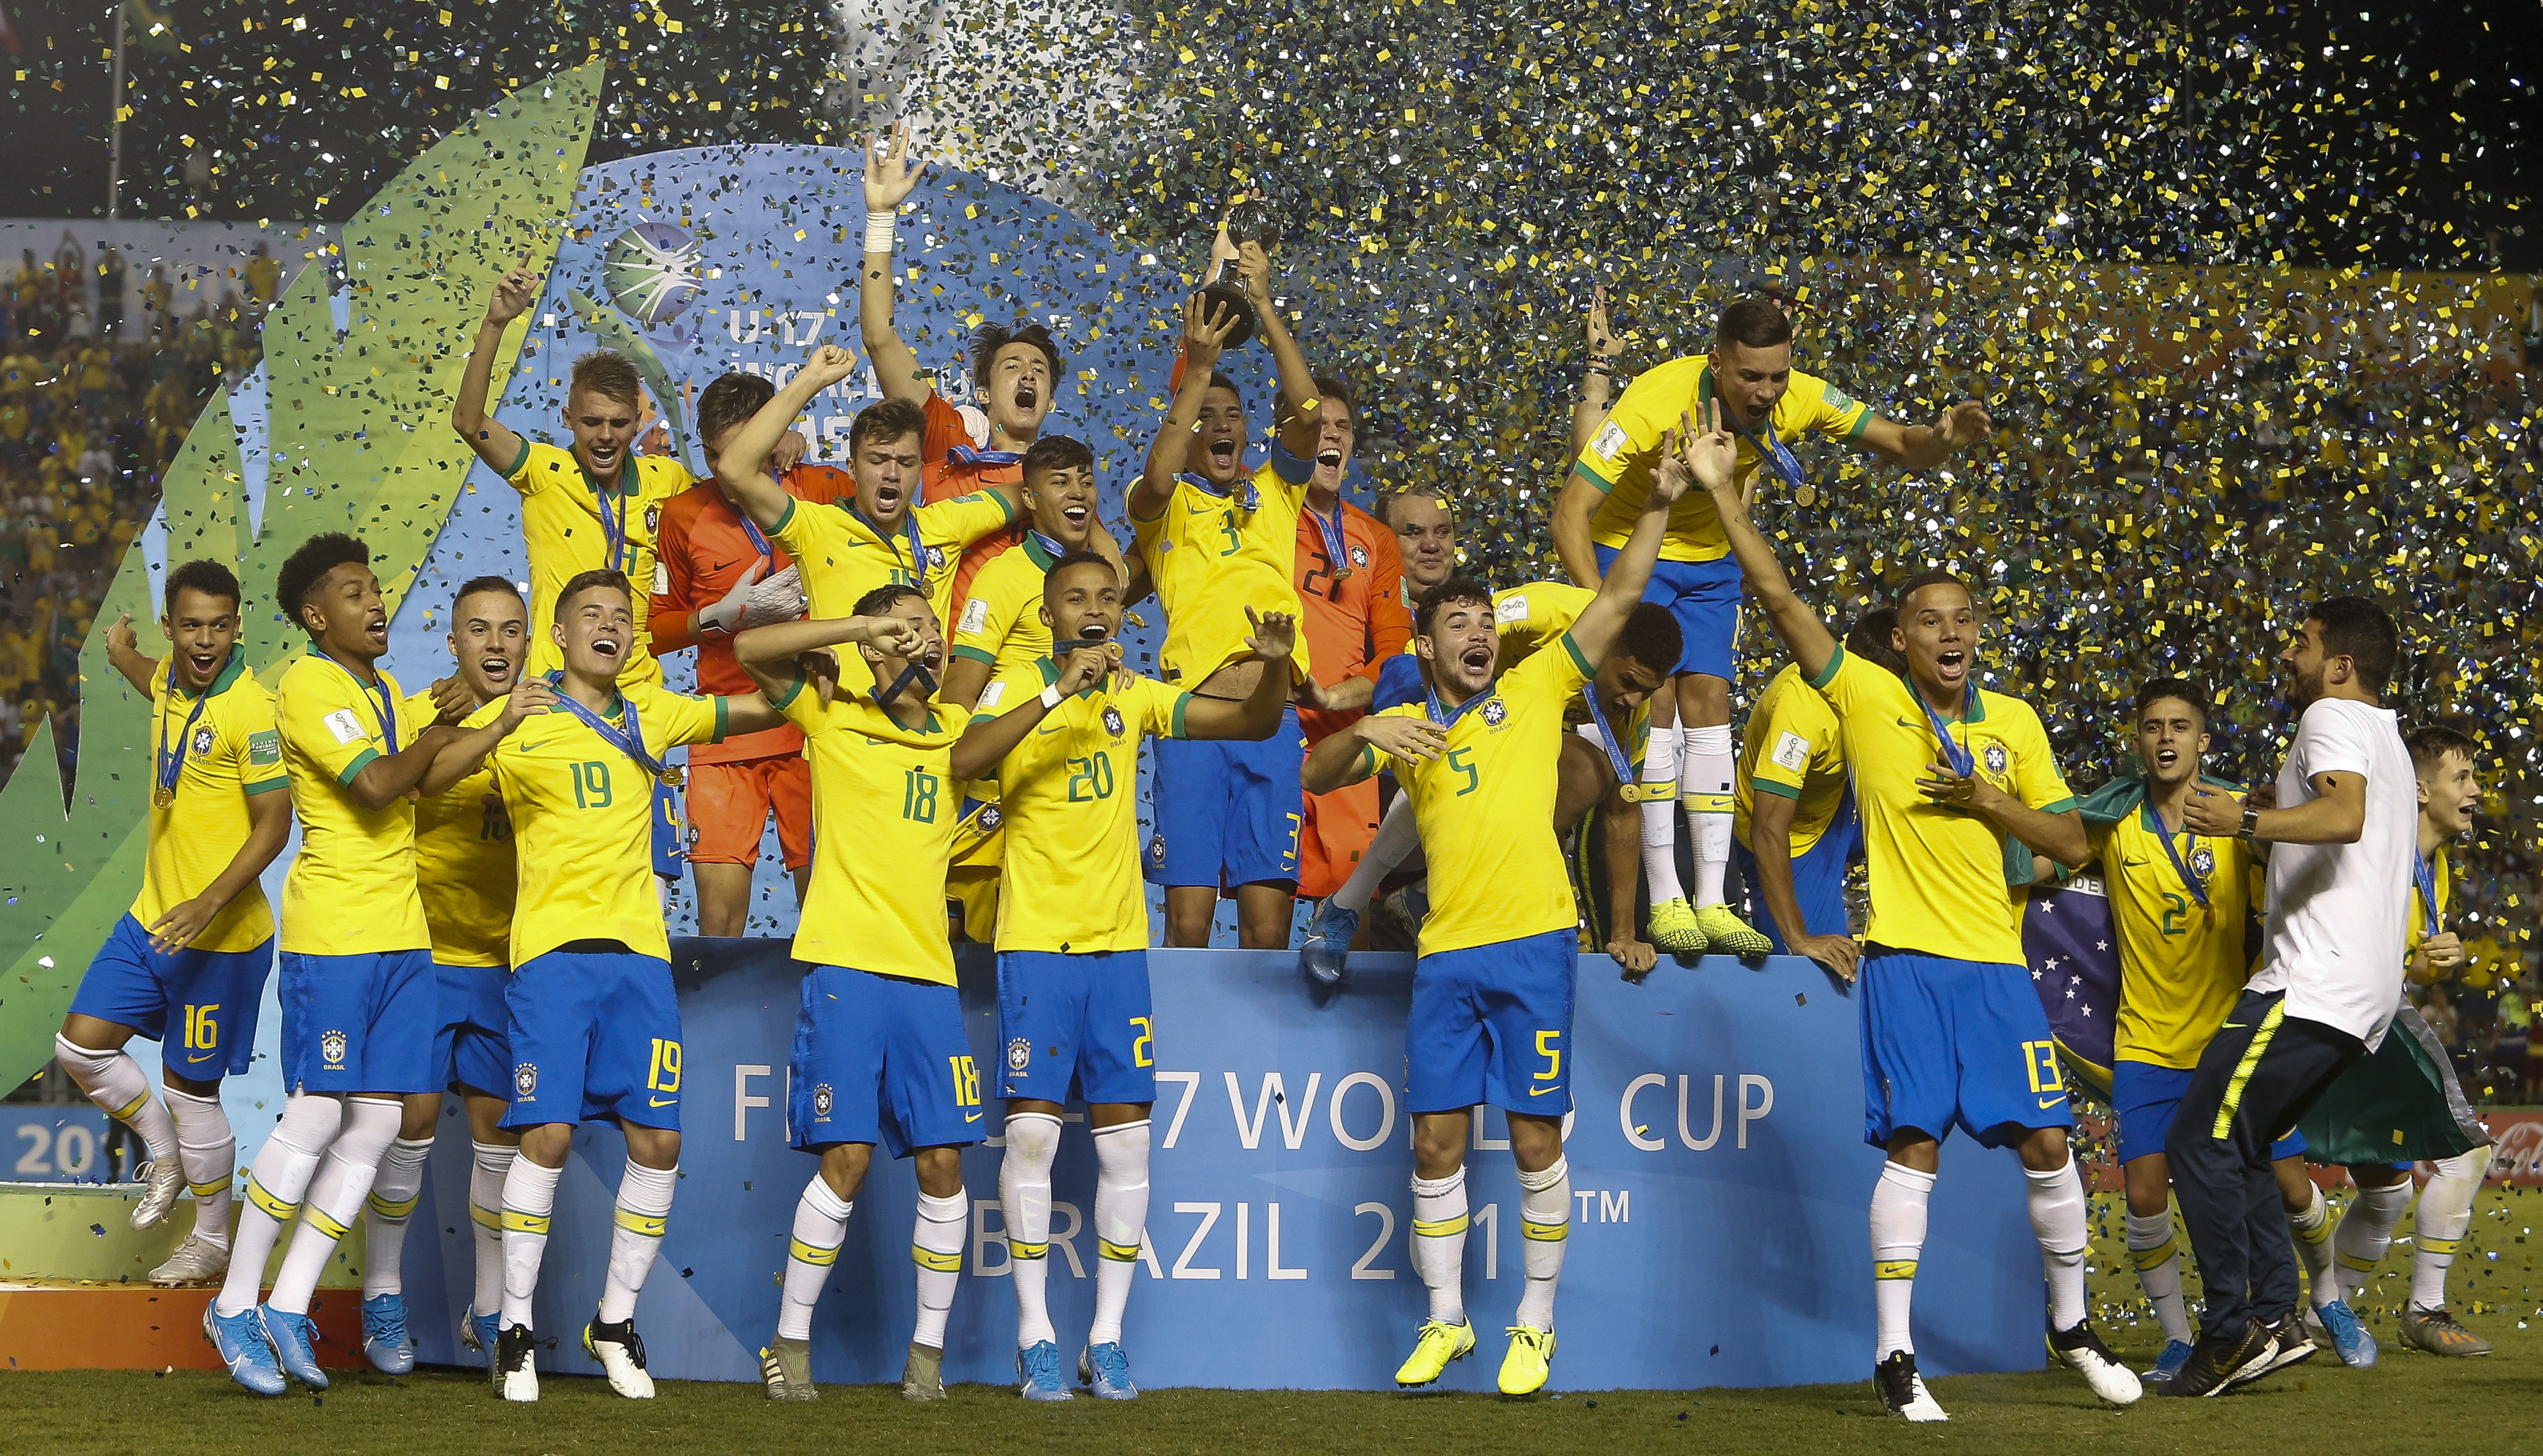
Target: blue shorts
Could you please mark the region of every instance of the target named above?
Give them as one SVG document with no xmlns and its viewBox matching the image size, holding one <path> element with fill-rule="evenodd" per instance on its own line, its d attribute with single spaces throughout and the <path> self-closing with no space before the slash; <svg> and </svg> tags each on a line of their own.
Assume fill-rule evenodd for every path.
<svg viewBox="0 0 2543 1456">
<path fill-rule="evenodd" d="M 1578 932 L 1567 929 L 1519 939 L 1421 957 L 1417 962 L 1407 1034 L 1409 1109 L 1414 1114 L 1459 1111 L 1487 1102 L 1519 1113 L 1557 1118 L 1572 1110 L 1568 1070 L 1573 1029 L 1578 958 Z"/>
<path fill-rule="evenodd" d="M 1658 561 L 1655 566 L 1642 599 L 1665 606 L 1681 631 L 1682 649 L 1675 672 L 1705 674 L 1733 681 L 1736 677 L 1735 643 L 1742 592 L 1742 575 L 1735 561 L 1727 556 L 1710 562 Z M 1593 547 L 1602 576 L 1619 555 L 1618 549 L 1600 545 Z"/>
<path fill-rule="evenodd" d="M 1205 886 L 1223 890 L 1255 881 L 1295 884 L 1303 807 L 1301 770 L 1306 744 L 1294 707 L 1284 710 L 1279 728 L 1264 741 L 1157 739 L 1153 746 L 1154 832 L 1142 865 L 1147 882 L 1169 887 Z"/>
<path fill-rule="evenodd" d="M 2033 1129 L 2074 1125 L 2047 1020 L 2026 968 L 1876 947 L 1865 956 L 1861 968 L 1861 1034 L 1866 1099 L 1866 1143 L 1885 1147 L 1894 1131 L 1911 1128 L 1944 1140 L 1957 1125 L 1987 1147 L 2009 1146 Z"/>
<path fill-rule="evenodd" d="M 969 1051 L 957 987 L 834 966 L 813 966 L 803 979 L 797 1030 L 790 1056 L 790 1145 L 807 1152 L 841 1143 L 882 1144 L 897 1159 L 922 1148 L 974 1145 L 985 1138 L 979 1071 Z"/>
<path fill-rule="evenodd" d="M 1155 1101 L 1152 1010 L 1145 949 L 1078 954 L 1021 951 L 998 954 L 999 1045 L 1003 1048 L 1002 1096 L 1065 1103 L 1075 1096 L 1090 1104 L 1144 1105 Z"/>
<path fill-rule="evenodd" d="M 508 971 L 502 966 L 457 966 L 434 962 L 438 1026 L 432 1043 L 432 1070 L 440 1087 L 462 1086 L 497 1096 L 505 1096 L 511 1085 L 507 1035 L 508 1012 L 505 1000 Z"/>
<path fill-rule="evenodd" d="M 1831 822 L 1810 850 L 1790 861 L 1794 891 L 1807 933 L 1816 936 L 1845 935 L 1850 930 L 1842 891 L 1850 859 L 1860 842 L 1860 825 L 1849 786 Z M 1753 923 L 1772 941 L 1774 955 L 1790 954 L 1779 929 L 1767 911 L 1757 876 L 1757 860 L 1748 846 L 1734 842 L 1741 877 L 1752 897 Z"/>
<path fill-rule="evenodd" d="M 131 1028 L 140 1035 L 161 1042 L 163 1064 L 182 1077 L 198 1082 L 247 1073 L 251 1064 L 266 976 L 274 957 L 270 941 L 250 951 L 224 953 L 188 949 L 165 955 L 152 951 L 147 930 L 128 912 L 116 923 L 81 980 L 69 1012 Z M 171 1043 L 164 1035 L 172 1019 L 181 1027 L 181 1038 Z"/>
<path fill-rule="evenodd" d="M 678 1131 L 682 1071 L 681 1032 L 669 961 L 608 943 L 613 949 L 548 951 L 511 971 L 504 989 L 511 1102 L 501 1124 L 508 1129 L 604 1119 Z"/>
<path fill-rule="evenodd" d="M 326 956 L 282 952 L 279 999 L 282 1015 L 281 1046 L 285 1092 L 409 1094 L 440 1091 L 430 1063 L 436 1018 L 434 973 L 428 950 Z"/>
<path fill-rule="evenodd" d="M 1425 702 L 1427 692 L 1417 655 L 1407 652 L 1390 657 L 1383 663 L 1375 683 L 1373 699 L 1366 712 L 1373 715 L 1388 708 Z"/>
<path fill-rule="evenodd" d="M 652 845 L 655 873 L 658 879 L 676 880 L 683 877 L 686 861 L 686 839 L 680 792 L 657 780 L 655 787 L 655 812 L 653 818 Z"/>
<path fill-rule="evenodd" d="M 2145 1062 L 2120 1060 L 2114 1063 L 2112 1100 L 2118 1132 L 2118 1160 L 2122 1166 L 2142 1156 L 2164 1154 L 2166 1140 L 2180 1104 L 2191 1083 L 2196 1069 L 2178 1069 Z M 2306 1145 L 2301 1131 L 2292 1131 L 2272 1148 L 2272 1161 L 2302 1154 Z"/>
</svg>

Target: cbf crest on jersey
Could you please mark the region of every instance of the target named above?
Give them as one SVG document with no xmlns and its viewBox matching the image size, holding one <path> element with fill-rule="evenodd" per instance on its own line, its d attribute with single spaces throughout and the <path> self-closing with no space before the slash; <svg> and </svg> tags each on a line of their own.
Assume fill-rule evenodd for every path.
<svg viewBox="0 0 2543 1456">
<path fill-rule="evenodd" d="M 1108 706 L 1104 712 L 1102 721 L 1108 732 L 1116 737 L 1121 736 L 1125 730 L 1124 721 L 1117 707 Z"/>
<path fill-rule="evenodd" d="M 208 727 L 198 727 L 193 736 L 191 742 L 191 752 L 197 756 L 208 756 L 214 747 L 214 730 Z"/>
<path fill-rule="evenodd" d="M 1989 742 L 1984 749 L 1983 759 L 1987 772 L 1993 775 L 2003 775 L 2007 770 L 2009 762 L 2009 755 L 2005 747 L 2000 743 Z"/>
<path fill-rule="evenodd" d="M 2212 878 L 2215 870 L 2215 856 L 2212 849 L 2202 841 L 2197 844 L 2189 857 L 2188 864 L 2195 876 L 2202 881 Z"/>
<path fill-rule="evenodd" d="M 1358 545 L 1354 545 L 1349 548 L 1349 554 L 1354 567 L 1366 568 L 1368 560 L 1366 549 Z"/>
<path fill-rule="evenodd" d="M 340 1030 L 329 1030 L 321 1036 L 321 1051 L 324 1062 L 330 1069 L 340 1069 L 344 1067 L 348 1046 L 347 1035 Z"/>
<path fill-rule="evenodd" d="M 1485 703 L 1480 711 L 1487 726 L 1497 728 L 1503 724 L 1507 716 L 1504 704 L 1497 696 Z"/>
</svg>

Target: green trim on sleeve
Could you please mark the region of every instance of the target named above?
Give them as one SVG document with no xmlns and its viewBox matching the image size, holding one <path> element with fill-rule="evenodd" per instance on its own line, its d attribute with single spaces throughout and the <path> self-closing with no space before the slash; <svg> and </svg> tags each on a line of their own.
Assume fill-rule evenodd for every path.
<svg viewBox="0 0 2543 1456">
<path fill-rule="evenodd" d="M 773 701 L 772 706 L 782 711 L 791 705 L 802 693 L 808 681 L 805 677 L 798 675 L 783 695 Z"/>
<path fill-rule="evenodd" d="M 1373 745 L 1363 742 L 1361 746 L 1360 760 L 1363 777 L 1373 776 L 1379 772 L 1378 755 Z"/>
<path fill-rule="evenodd" d="M 1804 678 L 1808 685 L 1816 690 L 1823 690 L 1832 682 L 1845 659 L 1845 652 L 1841 643 L 1836 648 L 1826 665 L 1817 676 Z"/>
<path fill-rule="evenodd" d="M 1560 639 L 1572 660 L 1583 677 L 1594 677 L 1596 669 L 1586 658 L 1578 646 L 1568 629 Z"/>
<path fill-rule="evenodd" d="M 1802 792 L 1800 788 L 1752 776 L 1750 783 L 1754 792 L 1765 793 L 1795 801 L 1799 801 Z"/>
<path fill-rule="evenodd" d="M 787 499 L 786 508 L 775 523 L 769 530 L 769 534 L 774 535 L 785 530 L 795 514 L 798 502 L 791 495 Z"/>
<path fill-rule="evenodd" d="M 2072 794 L 2050 805 L 2042 806 L 2037 811 L 2048 814 L 2060 814 L 2078 808 L 2078 802 Z"/>
<path fill-rule="evenodd" d="M 276 790 L 287 789 L 290 783 L 286 775 L 260 782 L 247 784 L 244 788 L 244 793 L 251 796 Z"/>
<path fill-rule="evenodd" d="M 712 699 L 714 706 L 715 727 L 710 742 L 721 742 L 727 734 L 729 725 L 731 700 L 728 696 L 718 695 Z"/>
<path fill-rule="evenodd" d="M 1001 489 L 992 489 L 981 493 L 1000 505 L 1002 512 L 1001 526 L 1012 524 L 1021 517 L 1020 491 L 1012 495 Z"/>
<path fill-rule="evenodd" d="M 1175 699 L 1172 711 L 1169 736 L 1176 739 L 1188 738 L 1186 716 L 1192 697 L 1191 693 L 1179 692 Z"/>
<path fill-rule="evenodd" d="M 951 655 L 994 667 L 995 663 L 994 654 L 972 647 L 957 645 L 951 649 Z"/>
<path fill-rule="evenodd" d="M 1878 413 L 1867 406 L 1862 406 L 1862 412 L 1856 421 L 1840 438 L 1846 441 L 1851 441 L 1860 437 L 1867 429 L 1870 422 L 1876 418 Z"/>
<path fill-rule="evenodd" d="M 339 784 L 348 788 L 361 771 L 380 756 L 375 750 L 365 747 L 356 756 L 337 777 Z"/>
<path fill-rule="evenodd" d="M 1612 492 L 1616 484 L 1599 476 L 1586 465 L 1585 457 L 1575 460 L 1574 473 L 1590 482 L 1603 494 Z"/>
<path fill-rule="evenodd" d="M 517 480 L 527 463 L 532 452 L 533 442 L 523 436 L 520 440 L 520 450 L 512 464 L 503 474 L 506 482 Z"/>
</svg>

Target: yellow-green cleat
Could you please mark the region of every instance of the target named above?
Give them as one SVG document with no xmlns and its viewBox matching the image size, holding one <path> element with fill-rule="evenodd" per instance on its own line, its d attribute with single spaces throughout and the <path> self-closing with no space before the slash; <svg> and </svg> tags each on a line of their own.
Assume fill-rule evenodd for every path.
<svg viewBox="0 0 2543 1456">
<path fill-rule="evenodd" d="M 1653 904 L 1650 917 L 1650 935 L 1652 942 L 1663 952 L 1677 956 L 1694 957 L 1704 955 L 1711 943 L 1694 909 L 1686 898 L 1681 896 Z"/>
<path fill-rule="evenodd" d="M 1499 1388 L 1503 1394 L 1512 1396 L 1530 1395 L 1541 1389 L 1549 1377 L 1551 1357 L 1556 1347 L 1555 1337 L 1551 1331 L 1524 1325 L 1514 1325 L 1506 1329 L 1510 1341 L 1499 1375 Z"/>
<path fill-rule="evenodd" d="M 1396 1373 L 1395 1380 L 1400 1387 L 1413 1388 L 1426 1385 L 1438 1379 L 1449 1364 L 1467 1357 L 1476 1347 L 1476 1338 L 1470 1320 L 1453 1326 L 1436 1319 L 1425 1320 L 1418 1337 L 1416 1348 Z"/>
<path fill-rule="evenodd" d="M 919 1403 L 943 1401 L 947 1399 L 942 1377 L 943 1348 L 923 1345 L 914 1341 L 909 1345 L 905 1363 L 900 1394 L 904 1401 Z"/>
<path fill-rule="evenodd" d="M 1773 944 L 1767 936 L 1751 928 L 1724 903 L 1718 902 L 1693 911 L 1695 921 L 1708 943 L 1711 953 L 1745 958 L 1762 957 L 1773 953 Z"/>
<path fill-rule="evenodd" d="M 2404 1345 L 2441 1356 L 2462 1357 L 2484 1356 L 2493 1352 L 2492 1343 L 2464 1327 L 2447 1308 L 2427 1312 L 2407 1307 L 2399 1323 L 2400 1340 Z"/>
</svg>

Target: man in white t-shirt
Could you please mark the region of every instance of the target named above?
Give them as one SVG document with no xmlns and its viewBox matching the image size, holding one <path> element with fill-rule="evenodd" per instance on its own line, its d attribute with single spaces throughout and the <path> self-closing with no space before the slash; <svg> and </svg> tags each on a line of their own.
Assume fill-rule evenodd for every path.
<svg viewBox="0 0 2543 1456">
<path fill-rule="evenodd" d="M 2271 1147 L 2340 1073 L 2381 1039 L 2399 1002 L 2418 809 L 2415 774 L 2393 713 L 2377 705 L 2398 656 L 2398 635 L 2389 615 L 2362 597 L 2336 597 L 2316 605 L 2282 654 L 2303 717 L 2277 782 L 2276 808 L 2199 787 L 2184 814 L 2191 831 L 2271 845 L 2264 946 L 2259 972 L 2201 1056 L 2165 1143 L 2177 1193 L 2205 1287 L 2201 1337 L 2182 1370 L 2159 1389 L 2168 1396 L 2209 1396 L 2308 1355 L 2312 1344 L 2293 1315 L 2299 1285 L 2270 1157 Z"/>
</svg>

